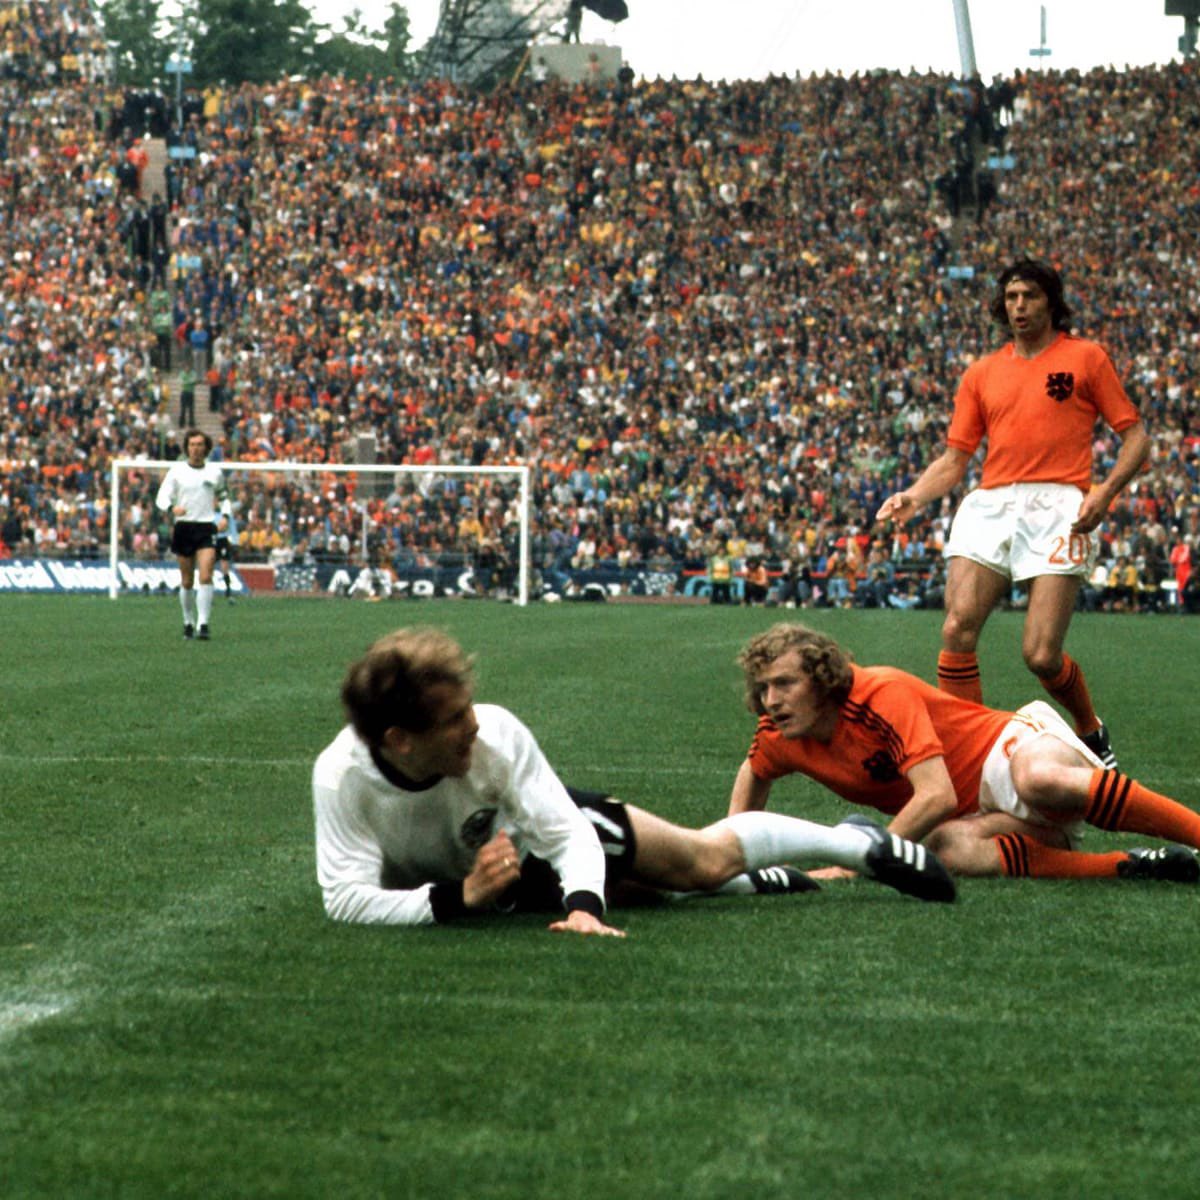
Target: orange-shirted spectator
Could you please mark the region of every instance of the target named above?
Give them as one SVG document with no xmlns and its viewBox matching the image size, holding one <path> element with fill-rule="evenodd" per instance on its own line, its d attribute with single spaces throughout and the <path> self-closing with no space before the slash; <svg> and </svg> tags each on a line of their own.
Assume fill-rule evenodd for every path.
<svg viewBox="0 0 1200 1200">
<path fill-rule="evenodd" d="M 1182 538 L 1173 546 L 1169 557 L 1169 561 L 1172 567 L 1176 586 L 1175 599 L 1176 606 L 1182 609 L 1184 605 L 1184 597 L 1192 572 L 1192 546 L 1190 540 L 1186 538 Z"/>
</svg>

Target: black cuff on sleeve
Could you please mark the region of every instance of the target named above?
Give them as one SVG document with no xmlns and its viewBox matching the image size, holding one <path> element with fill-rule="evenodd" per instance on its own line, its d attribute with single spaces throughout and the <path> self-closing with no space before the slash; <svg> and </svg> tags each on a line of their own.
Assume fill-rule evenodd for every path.
<svg viewBox="0 0 1200 1200">
<path fill-rule="evenodd" d="M 565 898 L 564 905 L 568 912 L 581 910 L 589 913 L 598 919 L 603 918 L 605 911 L 604 903 L 601 897 L 591 891 L 581 890 L 570 894 Z"/>
<path fill-rule="evenodd" d="M 435 923 L 446 923 L 467 915 L 468 910 L 463 897 L 463 883 L 459 881 L 433 884 L 430 889 L 429 897 Z"/>
</svg>

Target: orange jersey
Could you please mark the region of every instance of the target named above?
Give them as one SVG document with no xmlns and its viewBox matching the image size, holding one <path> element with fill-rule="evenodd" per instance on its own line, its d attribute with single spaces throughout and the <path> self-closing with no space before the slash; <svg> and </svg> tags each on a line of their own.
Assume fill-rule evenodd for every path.
<svg viewBox="0 0 1200 1200">
<path fill-rule="evenodd" d="M 873 807 L 889 815 L 897 814 L 914 792 L 905 775 L 913 766 L 942 754 L 958 800 L 958 816 L 977 811 L 980 779 L 985 758 L 1013 714 L 991 709 L 943 692 L 907 672 L 892 667 L 853 667 L 853 688 L 841 709 L 832 739 L 826 743 L 811 737 L 783 738 L 768 716 L 761 718 L 747 758 L 755 776 L 767 782 L 796 771 L 809 776 L 851 803 Z"/>
<path fill-rule="evenodd" d="M 987 489 L 1018 482 L 1051 482 L 1074 485 L 1085 491 L 1091 486 L 1092 436 L 1098 416 L 1119 434 L 1141 419 L 1127 395 L 1106 352 L 1094 342 L 1061 332 L 1052 344 L 1030 360 L 1018 356 L 1012 343 L 972 364 L 965 372 L 956 395 L 947 445 L 972 455 L 986 435 L 988 441 L 981 486 Z"/>
</svg>

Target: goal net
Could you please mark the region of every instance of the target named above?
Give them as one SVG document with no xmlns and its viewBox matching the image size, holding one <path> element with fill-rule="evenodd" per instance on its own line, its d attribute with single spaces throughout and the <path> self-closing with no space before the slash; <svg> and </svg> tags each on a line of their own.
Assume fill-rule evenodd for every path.
<svg viewBox="0 0 1200 1200">
<path fill-rule="evenodd" d="M 485 596 L 527 604 L 530 584 L 530 472 L 527 466 L 437 466 L 219 461 L 227 485 L 233 518 L 235 568 L 272 590 L 326 595 Z M 154 499 L 171 462 L 116 459 L 111 466 L 110 597 L 138 587 L 148 565 L 175 566 L 169 545 L 169 521 L 155 508 Z"/>
</svg>

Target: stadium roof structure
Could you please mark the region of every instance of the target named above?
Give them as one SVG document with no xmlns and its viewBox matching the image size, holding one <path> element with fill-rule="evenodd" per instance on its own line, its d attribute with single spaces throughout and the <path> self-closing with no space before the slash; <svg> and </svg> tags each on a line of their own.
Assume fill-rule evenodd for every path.
<svg viewBox="0 0 1200 1200">
<path fill-rule="evenodd" d="M 441 0 L 438 25 L 427 47 L 428 67 L 435 75 L 462 83 L 483 84 L 495 79 L 508 69 L 516 67 L 528 46 L 553 35 L 565 39 L 572 6 L 571 0 Z"/>
</svg>

